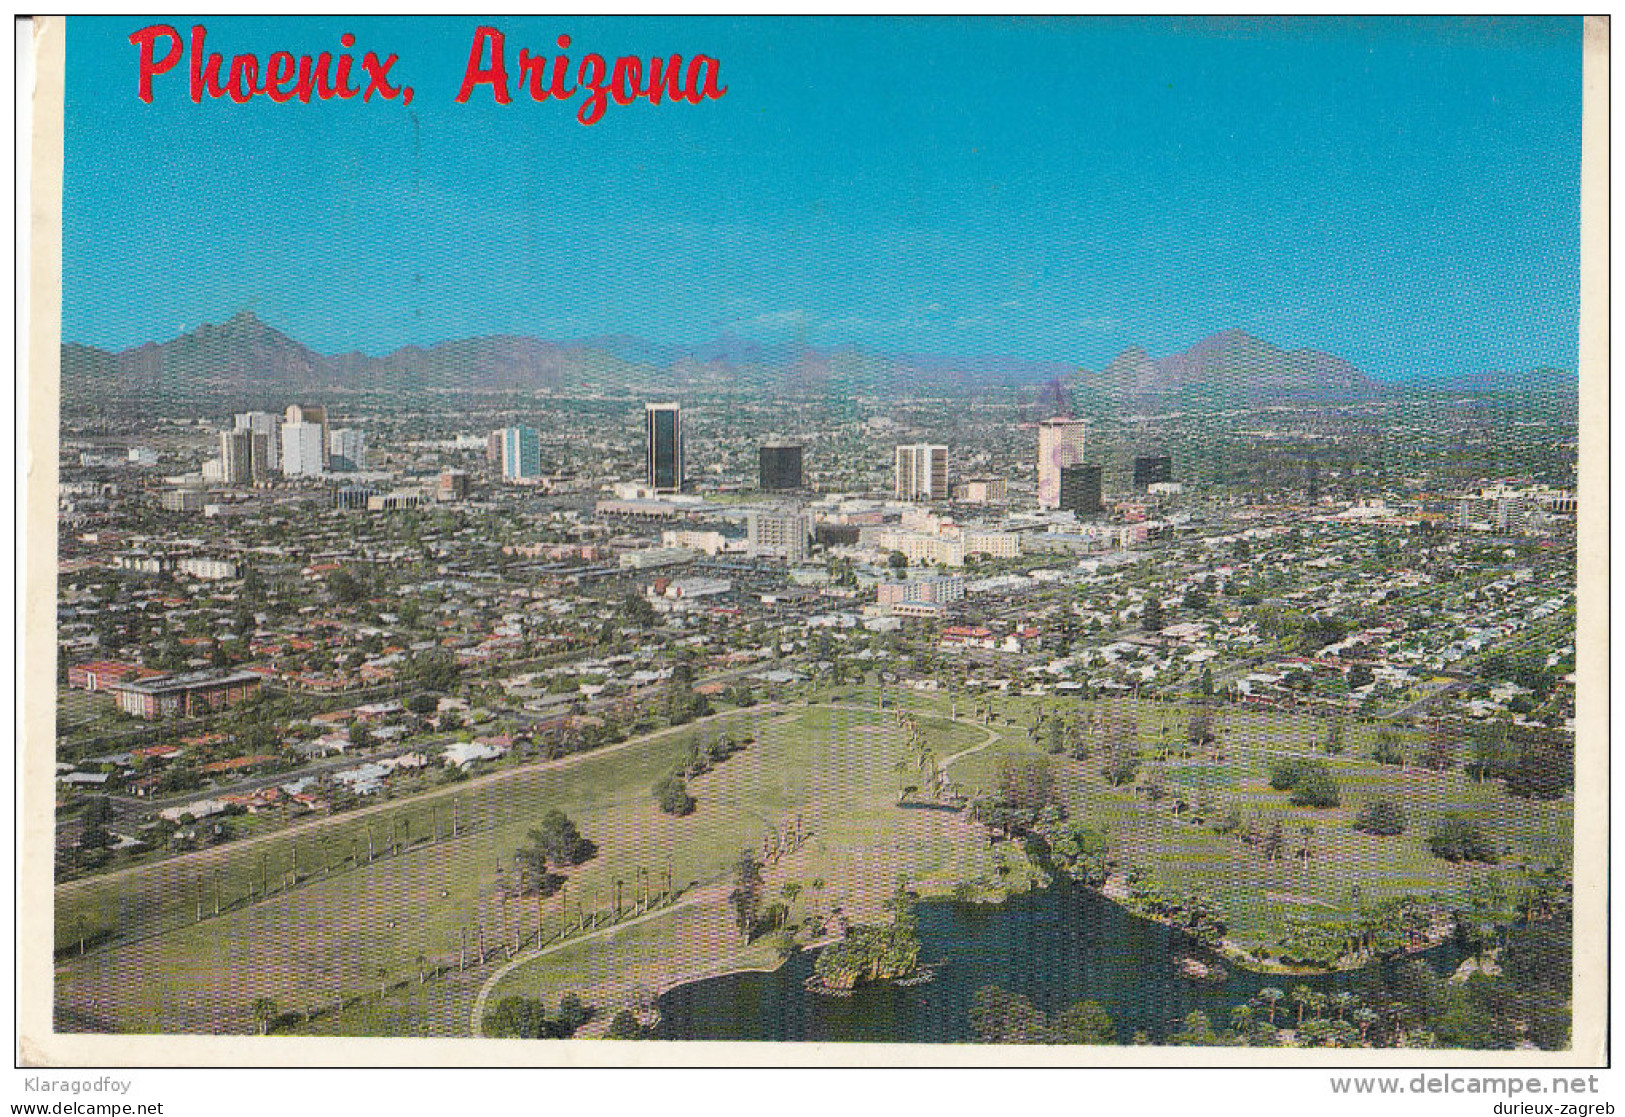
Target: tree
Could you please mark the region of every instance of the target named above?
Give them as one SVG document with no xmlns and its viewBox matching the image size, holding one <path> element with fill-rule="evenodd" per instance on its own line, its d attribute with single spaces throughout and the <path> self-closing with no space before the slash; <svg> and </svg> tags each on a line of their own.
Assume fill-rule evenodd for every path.
<svg viewBox="0 0 1625 1117">
<path fill-rule="evenodd" d="M 552 896 L 565 881 L 563 876 L 549 871 L 547 853 L 532 837 L 532 844 L 517 849 L 514 854 L 518 892 L 522 895 Z"/>
<path fill-rule="evenodd" d="M 1121 787 L 1133 780 L 1139 766 L 1139 750 L 1138 725 L 1132 715 L 1119 716 L 1115 713 L 1109 713 L 1102 719 L 1101 734 L 1105 756 L 1102 772 L 1105 779 L 1114 787 Z"/>
<path fill-rule="evenodd" d="M 1479 782 L 1489 779 L 1503 778 L 1511 766 L 1515 752 L 1510 739 L 1509 724 L 1503 721 L 1493 721 L 1486 723 L 1473 723 L 1468 726 L 1468 744 L 1471 757 L 1465 769 L 1470 778 Z"/>
<path fill-rule="evenodd" d="M 1050 1041 L 1051 1035 L 1045 1015 L 1024 996 L 990 985 L 975 990 L 969 1012 L 969 1021 L 979 1041 L 986 1043 L 1044 1043 Z"/>
<path fill-rule="evenodd" d="M 1055 780 L 1052 762 L 1045 755 L 1029 753 L 1007 753 L 1000 757 L 996 772 L 997 804 L 1015 815 L 1023 827 L 1029 827 L 1035 823 L 1040 812 L 1055 802 Z"/>
<path fill-rule="evenodd" d="M 660 810 L 670 815 L 681 817 L 692 813 L 697 802 L 688 791 L 685 783 L 680 774 L 671 773 L 654 786 L 653 791 Z"/>
<path fill-rule="evenodd" d="M 1357 690 L 1375 683 L 1375 675 L 1371 666 L 1363 662 L 1356 662 L 1350 666 L 1346 674 L 1346 684 L 1349 690 Z"/>
<path fill-rule="evenodd" d="M 1380 764 L 1399 766 L 1403 768 L 1407 762 L 1407 755 L 1398 733 L 1393 728 L 1384 728 L 1379 732 L 1373 754 L 1373 759 Z"/>
<path fill-rule="evenodd" d="M 1259 990 L 1258 998 L 1267 1006 L 1269 1023 L 1273 1025 L 1275 1012 L 1278 1004 L 1286 995 L 1284 991 L 1277 987 L 1265 987 Z"/>
<path fill-rule="evenodd" d="M 909 561 L 907 555 L 901 551 L 894 550 L 889 553 L 887 559 L 888 566 L 896 573 L 900 575 L 902 571 L 906 570 L 909 565 Z"/>
<path fill-rule="evenodd" d="M 1108 844 L 1105 835 L 1081 822 L 1071 821 L 1046 835 L 1050 843 L 1050 855 L 1052 862 L 1074 880 L 1089 887 L 1098 888 L 1103 886 L 1109 874 Z"/>
<path fill-rule="evenodd" d="M 1150 634 L 1160 632 L 1166 625 L 1163 607 L 1159 598 L 1149 597 L 1146 602 L 1141 619 L 1142 630 Z"/>
<path fill-rule="evenodd" d="M 1354 823 L 1355 830 L 1380 836 L 1394 836 L 1404 833 L 1407 823 L 1406 816 L 1402 808 L 1387 799 L 1379 799 L 1368 804 L 1361 810 Z"/>
<path fill-rule="evenodd" d="M 439 699 L 437 695 L 429 693 L 417 693 L 406 699 L 405 706 L 408 711 L 422 717 L 432 716 L 438 708 Z"/>
<path fill-rule="evenodd" d="M 347 568 L 341 568 L 330 575 L 327 580 L 327 588 L 336 603 L 342 605 L 354 605 L 366 599 L 368 592 L 365 582 Z"/>
<path fill-rule="evenodd" d="M 566 1037 L 574 1033 L 591 1018 L 591 1011 L 575 993 L 566 993 L 560 1000 L 557 1018 L 558 1025 Z"/>
<path fill-rule="evenodd" d="M 1302 1027 L 1305 1010 L 1313 998 L 1313 991 L 1307 986 L 1301 984 L 1293 987 L 1290 996 L 1298 1008 L 1297 1017 L 1297 1026 Z"/>
<path fill-rule="evenodd" d="M 583 839 L 576 826 L 560 809 L 552 808 L 544 814 L 538 827 L 529 831 L 527 835 L 535 846 L 540 848 L 552 863 L 564 866 L 574 866 L 585 860 L 590 852 L 590 844 Z"/>
<path fill-rule="evenodd" d="M 654 627 L 660 623 L 660 618 L 649 599 L 636 592 L 628 592 L 623 599 L 620 612 L 623 619 L 627 624 L 641 628 Z"/>
<path fill-rule="evenodd" d="M 279 1015 L 277 1001 L 265 996 L 254 998 L 252 1005 L 252 1009 L 255 1019 L 257 1033 L 262 1036 L 268 1034 Z"/>
<path fill-rule="evenodd" d="M 1431 771 L 1440 772 L 1448 770 L 1454 766 L 1458 749 L 1458 733 L 1454 726 L 1441 720 L 1435 720 L 1430 726 L 1419 763 L 1421 767 Z"/>
<path fill-rule="evenodd" d="M 83 850 L 99 850 L 107 848 L 115 843 L 116 838 L 107 827 L 113 816 L 110 800 L 106 795 L 97 795 L 89 798 L 86 802 L 82 815 L 82 831 L 77 845 Z"/>
<path fill-rule="evenodd" d="M 1087 1000 L 1075 1003 L 1064 1010 L 1055 1019 L 1052 1031 L 1052 1042 L 1062 1044 L 1115 1045 L 1118 1041 L 1116 1026 L 1102 1005 L 1095 1001 Z"/>
<path fill-rule="evenodd" d="M 1272 762 L 1270 769 L 1270 785 L 1273 790 L 1288 791 L 1296 787 L 1302 775 L 1303 762 L 1296 759 L 1282 759 Z"/>
<path fill-rule="evenodd" d="M 1327 808 L 1339 805 L 1340 797 L 1338 785 L 1325 765 L 1319 762 L 1305 762 L 1298 780 L 1291 793 L 1290 802 L 1295 806 L 1317 808 Z"/>
<path fill-rule="evenodd" d="M 613 1017 L 607 1033 L 607 1038 L 622 1040 L 646 1038 L 646 1030 L 639 1024 L 636 1016 L 630 1011 L 626 1009 L 621 1009 Z"/>
<path fill-rule="evenodd" d="M 1208 707 L 1202 706 L 1192 711 L 1187 726 L 1186 740 L 1189 746 L 1194 750 L 1200 751 L 1209 747 L 1216 741 L 1212 712 Z M 1209 689 L 1212 682 L 1209 675 Z"/>
<path fill-rule="evenodd" d="M 1181 1046 L 1209 1046 L 1221 1043 L 1221 1037 L 1212 1029 L 1211 1022 L 1206 1013 L 1200 1010 L 1194 1010 L 1183 1019 L 1181 1028 L 1168 1036 L 1167 1041 L 1170 1045 Z"/>
<path fill-rule="evenodd" d="M 1430 830 L 1427 843 L 1434 855 L 1452 862 L 1471 861 L 1493 864 L 1498 861 L 1497 852 L 1477 823 L 1460 814 L 1448 814 Z"/>
<path fill-rule="evenodd" d="M 452 652 L 441 647 L 415 656 L 408 660 L 402 674 L 403 679 L 427 691 L 442 693 L 449 692 L 455 687 L 461 673 L 461 668 Z"/>
<path fill-rule="evenodd" d="M 494 1010 L 486 1014 L 482 1022 L 482 1034 L 492 1038 L 511 1038 L 534 1039 L 549 1038 L 555 1035 L 554 1026 L 547 1020 L 544 1002 L 540 999 L 517 996 L 510 996 L 502 999 Z"/>
<path fill-rule="evenodd" d="M 747 943 L 752 938 L 756 929 L 765 884 L 762 872 L 762 864 L 752 852 L 747 851 L 740 856 L 735 865 L 735 887 L 728 897 L 735 911 L 736 923 Z"/>
<path fill-rule="evenodd" d="M 1504 779 L 1507 793 L 1521 797 L 1546 800 L 1559 798 L 1573 786 L 1573 760 L 1572 741 L 1555 732 L 1518 725 L 1512 732 L 1513 759 Z"/>
</svg>

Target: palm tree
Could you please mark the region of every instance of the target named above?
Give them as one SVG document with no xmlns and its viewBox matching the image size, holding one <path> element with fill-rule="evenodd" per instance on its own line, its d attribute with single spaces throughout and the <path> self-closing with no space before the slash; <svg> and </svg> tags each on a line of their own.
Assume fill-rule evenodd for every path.
<svg viewBox="0 0 1625 1117">
<path fill-rule="evenodd" d="M 1331 999 L 1332 1003 L 1336 1008 L 1338 1020 L 1343 1021 L 1346 1013 L 1353 1005 L 1356 999 L 1352 993 L 1345 991 L 1334 994 Z"/>
<path fill-rule="evenodd" d="M 254 999 L 251 1007 L 255 1018 L 257 1034 L 262 1035 L 267 1035 L 278 1014 L 276 1002 L 267 996 L 261 996 Z"/>
<path fill-rule="evenodd" d="M 1269 1021 L 1272 1026 L 1277 1005 L 1286 995 L 1283 990 L 1276 987 L 1265 987 L 1259 991 L 1258 997 L 1266 1003 L 1269 1013 Z"/>
<path fill-rule="evenodd" d="M 1369 1027 L 1378 1020 L 1378 1014 L 1370 1008 L 1360 1007 L 1354 1011 L 1353 1016 L 1354 1021 L 1358 1026 L 1361 1039 L 1365 1041 Z"/>
<path fill-rule="evenodd" d="M 1290 995 L 1292 1000 L 1298 1005 L 1297 1025 L 1301 1028 L 1305 1011 L 1313 996 L 1313 992 L 1308 986 L 1300 984 L 1293 988 Z"/>
</svg>

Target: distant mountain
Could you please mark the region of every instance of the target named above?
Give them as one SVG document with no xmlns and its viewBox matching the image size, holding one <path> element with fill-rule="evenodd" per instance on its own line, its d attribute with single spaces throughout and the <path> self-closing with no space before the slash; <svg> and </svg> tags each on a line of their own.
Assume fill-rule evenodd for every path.
<svg viewBox="0 0 1625 1117">
<path fill-rule="evenodd" d="M 532 338 L 495 336 L 453 341 L 426 348 L 408 346 L 379 358 L 356 352 L 330 356 L 320 354 L 245 311 L 218 325 L 206 324 L 167 342 L 146 344 L 116 353 L 70 343 L 62 346 L 62 385 L 66 394 L 102 391 L 231 394 L 247 398 L 305 392 L 460 388 L 477 390 L 544 389 L 589 383 L 615 387 L 651 373 L 652 369 L 586 345 L 562 345 Z"/>
<path fill-rule="evenodd" d="M 1159 396 L 1212 396 L 1254 401 L 1264 398 L 1344 398 L 1366 396 L 1382 390 L 1380 384 L 1338 357 L 1311 349 L 1282 350 L 1241 330 L 1229 330 L 1209 336 L 1184 351 L 1154 360 L 1140 347 L 1130 347 L 1116 357 L 1089 384 L 1111 394 L 1132 397 Z"/>
<path fill-rule="evenodd" d="M 1237 329 L 1217 333 L 1182 351 L 1154 361 L 1143 348 L 1130 346 L 1095 374 L 1064 363 L 995 356 L 961 357 L 876 352 L 853 346 L 820 348 L 792 342 L 764 343 L 729 334 L 699 345 L 678 345 L 618 334 L 566 342 L 498 334 L 405 348 L 377 357 L 355 352 L 324 356 L 244 310 L 220 325 L 206 324 L 164 343 L 148 343 L 116 353 L 70 342 L 61 346 L 63 398 L 78 401 L 159 394 L 222 397 L 269 406 L 299 395 L 443 390 L 673 395 L 697 389 L 884 397 L 958 392 L 993 387 L 1074 389 L 1109 400 L 1166 404 L 1362 399 L 1383 391 L 1384 386 L 1336 356 L 1309 349 L 1283 350 Z M 1452 376 L 1413 385 L 1434 390 L 1546 391 L 1574 390 L 1574 373 L 1542 369 L 1527 373 Z"/>
<path fill-rule="evenodd" d="M 1529 370 L 1518 372 L 1500 370 L 1475 373 L 1451 373 L 1435 376 L 1419 378 L 1408 385 L 1413 388 L 1443 392 L 1459 391 L 1505 393 L 1577 393 L 1579 388 L 1578 371 L 1544 367 Z"/>
<path fill-rule="evenodd" d="M 449 341 L 427 347 L 409 346 L 379 357 L 354 352 L 329 356 L 318 353 L 244 310 L 220 325 L 207 324 L 164 343 L 148 343 L 116 353 L 74 343 L 62 345 L 62 387 L 67 398 L 153 393 L 224 395 L 245 399 L 322 392 L 459 389 L 477 391 L 674 392 L 699 386 L 825 391 L 858 394 L 951 390 L 992 385 L 1025 385 L 1077 372 L 1075 366 L 998 357 L 957 358 L 879 354 L 852 347 L 822 349 L 796 344 L 765 344 L 730 335 L 696 346 L 664 344 L 630 336 L 605 336 L 568 343 L 501 335 Z"/>
</svg>

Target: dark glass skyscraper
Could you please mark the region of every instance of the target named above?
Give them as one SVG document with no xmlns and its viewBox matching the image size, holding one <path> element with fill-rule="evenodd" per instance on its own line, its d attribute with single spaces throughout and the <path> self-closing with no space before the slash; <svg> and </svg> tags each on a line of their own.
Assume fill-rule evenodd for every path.
<svg viewBox="0 0 1625 1117">
<path fill-rule="evenodd" d="M 1171 460 L 1170 456 L 1139 456 L 1134 459 L 1133 485 L 1136 490 L 1143 490 L 1152 484 L 1172 482 Z"/>
<path fill-rule="evenodd" d="M 764 491 L 796 490 L 802 488 L 802 446 L 782 443 L 769 443 L 759 447 L 759 488 Z"/>
<path fill-rule="evenodd" d="M 1076 515 L 1095 515 L 1103 511 L 1102 494 L 1102 478 L 1103 470 L 1100 465 L 1082 465 L 1061 466 L 1059 484 L 1059 509 L 1072 511 Z"/>
<path fill-rule="evenodd" d="M 646 404 L 647 466 L 647 485 L 658 492 L 677 492 L 681 490 L 683 477 L 680 408 L 677 403 Z"/>
</svg>

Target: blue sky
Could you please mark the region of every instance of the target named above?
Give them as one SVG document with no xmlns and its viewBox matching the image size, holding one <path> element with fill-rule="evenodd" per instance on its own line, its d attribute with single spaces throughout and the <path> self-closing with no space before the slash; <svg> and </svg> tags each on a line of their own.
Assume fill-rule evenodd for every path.
<svg viewBox="0 0 1625 1117">
<path fill-rule="evenodd" d="M 116 348 L 167 338 L 246 308 L 322 352 L 369 351 L 497 332 L 565 339 L 617 333 L 690 344 L 725 335 L 953 355 L 999 354 L 1099 367 L 1129 344 L 1162 356 L 1219 329 L 1241 327 L 1279 345 L 1330 350 L 1382 379 L 1577 363 L 1580 21 L 822 20 L 498 18 L 513 79 L 519 48 L 556 56 L 555 36 L 572 35 L 569 57 L 704 53 L 719 59 L 726 96 L 697 105 L 612 105 L 593 127 L 577 123 L 575 101 L 454 102 L 479 20 L 207 20 L 211 52 L 340 52 L 340 33 L 356 34 L 355 53 L 399 54 L 391 79 L 414 86 L 414 102 L 190 102 L 184 63 L 155 79 L 152 104 L 137 100 L 137 50 L 127 36 L 153 21 L 134 17 L 69 21 L 64 226 L 63 339 Z"/>
</svg>

